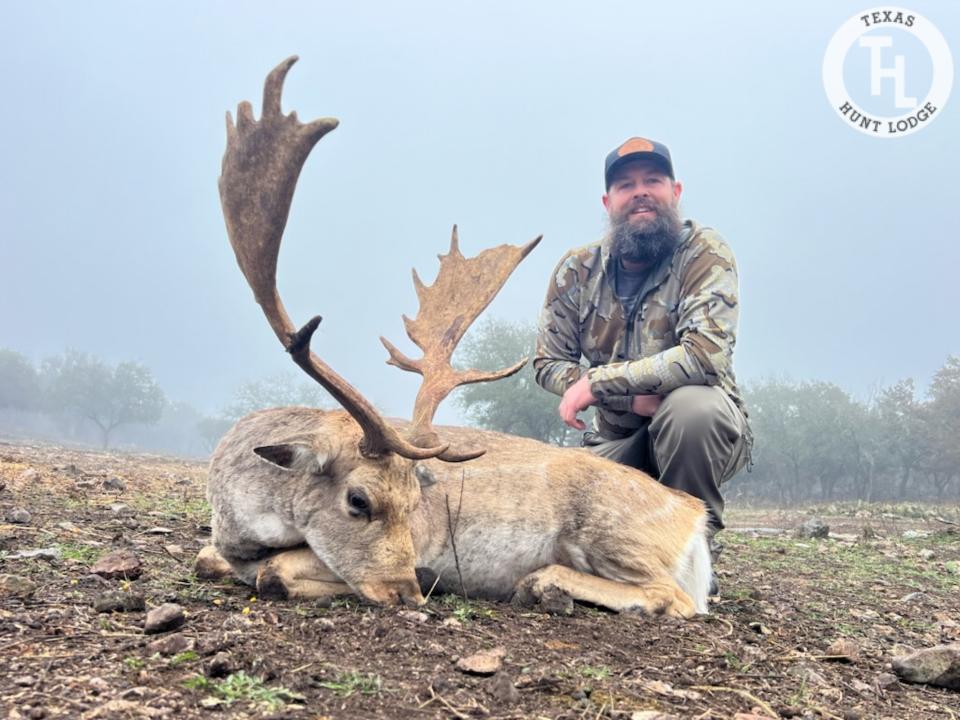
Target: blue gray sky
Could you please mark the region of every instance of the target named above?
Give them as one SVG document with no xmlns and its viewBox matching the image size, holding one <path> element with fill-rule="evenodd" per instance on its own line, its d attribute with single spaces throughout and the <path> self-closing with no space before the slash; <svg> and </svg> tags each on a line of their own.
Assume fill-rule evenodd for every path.
<svg viewBox="0 0 960 720">
<path fill-rule="evenodd" d="M 602 167 L 605 153 L 630 135 L 646 135 L 669 145 L 682 182 L 684 214 L 719 229 L 736 251 L 741 275 L 742 317 L 735 367 L 745 382 L 773 375 L 834 381 L 861 396 L 905 376 L 924 384 L 950 353 L 960 353 L 956 276 L 960 252 L 950 220 L 957 209 L 958 97 L 953 97 L 927 129 L 899 140 L 873 139 L 846 127 L 827 102 L 820 75 L 824 51 L 835 30 L 867 3 L 812 1 L 782 9 L 743 2 L 444 2 L 57 2 L 3 3 L 0 35 L 4 101 L 0 113 L 0 313 L 0 344 L 37 359 L 73 347 L 115 361 L 135 359 L 151 367 L 169 395 L 210 411 L 224 405 L 239 382 L 287 370 L 290 364 L 240 276 L 226 238 L 216 185 L 225 140 L 223 112 L 245 98 L 258 105 L 265 73 L 289 54 L 301 56 L 285 84 L 284 107 L 307 119 L 332 114 L 342 125 L 317 145 L 301 177 L 280 258 L 279 287 L 296 323 L 320 313 L 325 319 L 314 347 L 390 415 L 408 414 L 418 380 L 384 364 L 381 333 L 411 352 L 399 316 L 417 312 L 409 268 L 430 280 L 455 222 L 467 255 L 501 242 L 522 243 L 543 232 L 544 241 L 515 274 L 487 313 L 512 320 L 535 320 L 551 269 L 566 249 L 597 239 L 604 230 Z M 923 1 L 910 6 L 938 26 L 956 56 L 960 53 L 960 4 Z M 457 419 L 449 406 L 440 420 Z"/>
</svg>

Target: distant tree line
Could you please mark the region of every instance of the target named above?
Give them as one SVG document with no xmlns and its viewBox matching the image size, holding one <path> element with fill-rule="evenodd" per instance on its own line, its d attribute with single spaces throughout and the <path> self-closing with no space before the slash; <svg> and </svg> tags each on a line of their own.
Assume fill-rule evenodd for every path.
<svg viewBox="0 0 960 720">
<path fill-rule="evenodd" d="M 857 400 L 839 386 L 827 382 L 772 379 L 746 384 L 744 390 L 755 439 L 752 468 L 731 481 L 725 490 L 728 497 L 786 505 L 833 500 L 943 500 L 960 498 L 960 357 L 949 356 L 922 394 L 908 378 L 877 391 L 869 400 Z M 108 363 L 92 355 L 70 350 L 44 360 L 37 366 L 17 352 L 0 348 L 0 434 L 149 450 L 189 456 L 207 456 L 230 426 L 245 414 L 261 408 L 291 405 L 330 407 L 333 402 L 321 388 L 290 372 L 243 383 L 219 411 L 209 416 L 188 403 L 168 400 L 148 368 L 134 362 Z M 530 364 L 519 373 L 501 381 L 463 386 L 452 397 L 472 425 L 562 445 L 577 445 L 581 435 L 562 424 L 557 413 L 558 398 L 537 387 Z M 454 364 L 488 370 L 503 368 L 534 352 L 536 330 L 534 325 L 491 319 L 480 324 L 463 339 Z"/>
<path fill-rule="evenodd" d="M 189 456 L 205 456 L 214 448 L 222 435 L 243 415 L 261 408 L 299 404 L 317 407 L 330 405 L 329 396 L 318 386 L 301 380 L 292 372 L 243 383 L 223 408 L 213 415 L 203 414 L 189 403 L 168 399 L 150 370 L 142 364 L 128 361 L 112 365 L 94 355 L 72 350 L 44 359 L 37 365 L 21 353 L 0 347 L 0 432 L 9 436 L 94 445 L 106 448 L 117 446 Z"/>
<path fill-rule="evenodd" d="M 744 390 L 755 442 L 751 472 L 741 472 L 725 489 L 727 496 L 786 505 L 846 499 L 881 500 L 943 500 L 960 496 L 960 358 L 951 356 L 936 374 L 921 399 L 912 380 L 905 379 L 879 391 L 867 401 L 857 400 L 839 386 L 828 382 L 773 379 L 746 384 Z M 470 420 L 483 428 L 533 437 L 555 444 L 577 444 L 580 435 L 567 429 L 556 414 L 559 399 L 536 386 L 530 365 L 512 378 L 488 384 L 469 385 L 459 391 L 456 399 Z M 521 357 L 533 355 L 536 329 L 532 324 L 517 324 L 489 319 L 465 337 L 456 358 L 459 364 L 487 370 L 511 364 Z"/>
</svg>

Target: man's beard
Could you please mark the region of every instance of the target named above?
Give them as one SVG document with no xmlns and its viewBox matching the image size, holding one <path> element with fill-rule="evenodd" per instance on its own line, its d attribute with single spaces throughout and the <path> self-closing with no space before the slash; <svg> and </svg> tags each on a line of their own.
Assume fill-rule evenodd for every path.
<svg viewBox="0 0 960 720">
<path fill-rule="evenodd" d="M 681 241 L 682 227 L 678 206 L 667 204 L 663 205 L 649 201 L 636 201 L 615 217 L 611 215 L 609 222 L 610 254 L 617 259 L 624 259 L 632 262 L 655 264 L 672 254 Z M 630 212 L 638 207 L 650 208 L 655 216 L 640 226 L 633 225 L 630 221 Z"/>
</svg>

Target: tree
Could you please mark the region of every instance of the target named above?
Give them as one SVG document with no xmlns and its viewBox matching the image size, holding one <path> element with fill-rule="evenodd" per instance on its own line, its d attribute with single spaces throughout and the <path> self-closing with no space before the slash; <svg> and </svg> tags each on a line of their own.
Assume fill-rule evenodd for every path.
<svg viewBox="0 0 960 720">
<path fill-rule="evenodd" d="M 559 445 L 567 444 L 569 430 L 559 417 L 557 410 L 559 398 L 539 387 L 535 381 L 532 367 L 529 363 L 520 372 L 509 378 L 490 382 L 467 385 L 460 388 L 453 401 L 462 408 L 470 421 L 483 428 L 537 439 Z M 492 371 L 512 365 L 525 356 L 532 358 L 535 351 L 537 330 L 533 324 L 517 323 L 491 318 L 482 323 L 462 340 L 454 361 L 457 365 Z"/>
<path fill-rule="evenodd" d="M 41 407 L 41 392 L 37 372 L 30 360 L 23 355 L 11 350 L 0 348 L 0 408 L 11 408 L 19 410 L 35 410 Z"/>
<path fill-rule="evenodd" d="M 936 491 L 938 502 L 942 499 L 944 491 L 951 481 L 960 475 L 960 385 L 960 356 L 948 356 L 944 366 L 939 369 L 932 380 L 928 393 L 929 399 L 924 408 L 925 429 L 923 446 L 924 464 Z"/>
<path fill-rule="evenodd" d="M 916 398 L 913 379 L 905 379 L 880 392 L 877 404 L 879 430 L 883 451 L 892 470 L 897 472 L 897 499 L 904 500 L 913 471 L 919 467 L 923 452 L 923 437 L 926 430 L 923 415 L 923 408 Z"/>
<path fill-rule="evenodd" d="M 97 358 L 84 353 L 69 350 L 61 355 L 44 360 L 42 364 L 42 376 L 45 387 L 45 402 L 49 410 L 73 413 L 92 422 L 99 428 L 103 447 L 108 448 L 111 434 L 118 426 L 131 423 L 151 424 L 159 421 L 166 401 L 163 393 L 147 367 L 134 362 L 121 362 L 113 368 Z"/>
</svg>

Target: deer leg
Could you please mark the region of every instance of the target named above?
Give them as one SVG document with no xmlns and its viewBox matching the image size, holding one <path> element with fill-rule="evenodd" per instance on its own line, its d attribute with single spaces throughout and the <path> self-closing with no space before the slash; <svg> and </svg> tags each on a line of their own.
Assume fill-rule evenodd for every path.
<svg viewBox="0 0 960 720">
<path fill-rule="evenodd" d="M 353 593 L 350 587 L 339 579 L 307 546 L 279 552 L 260 564 L 256 577 L 256 586 L 258 594 L 265 598 L 285 599 L 322 600 Z"/>
<path fill-rule="evenodd" d="M 590 603 L 620 612 L 638 611 L 651 615 L 665 614 L 672 617 L 689 618 L 696 614 L 695 604 L 688 594 L 682 590 L 669 575 L 656 576 L 637 584 L 620 582 L 584 573 L 562 565 L 549 565 L 528 575 L 518 582 L 514 598 L 518 603 L 527 605 L 545 599 L 553 605 L 563 594 L 575 600 Z"/>
</svg>

